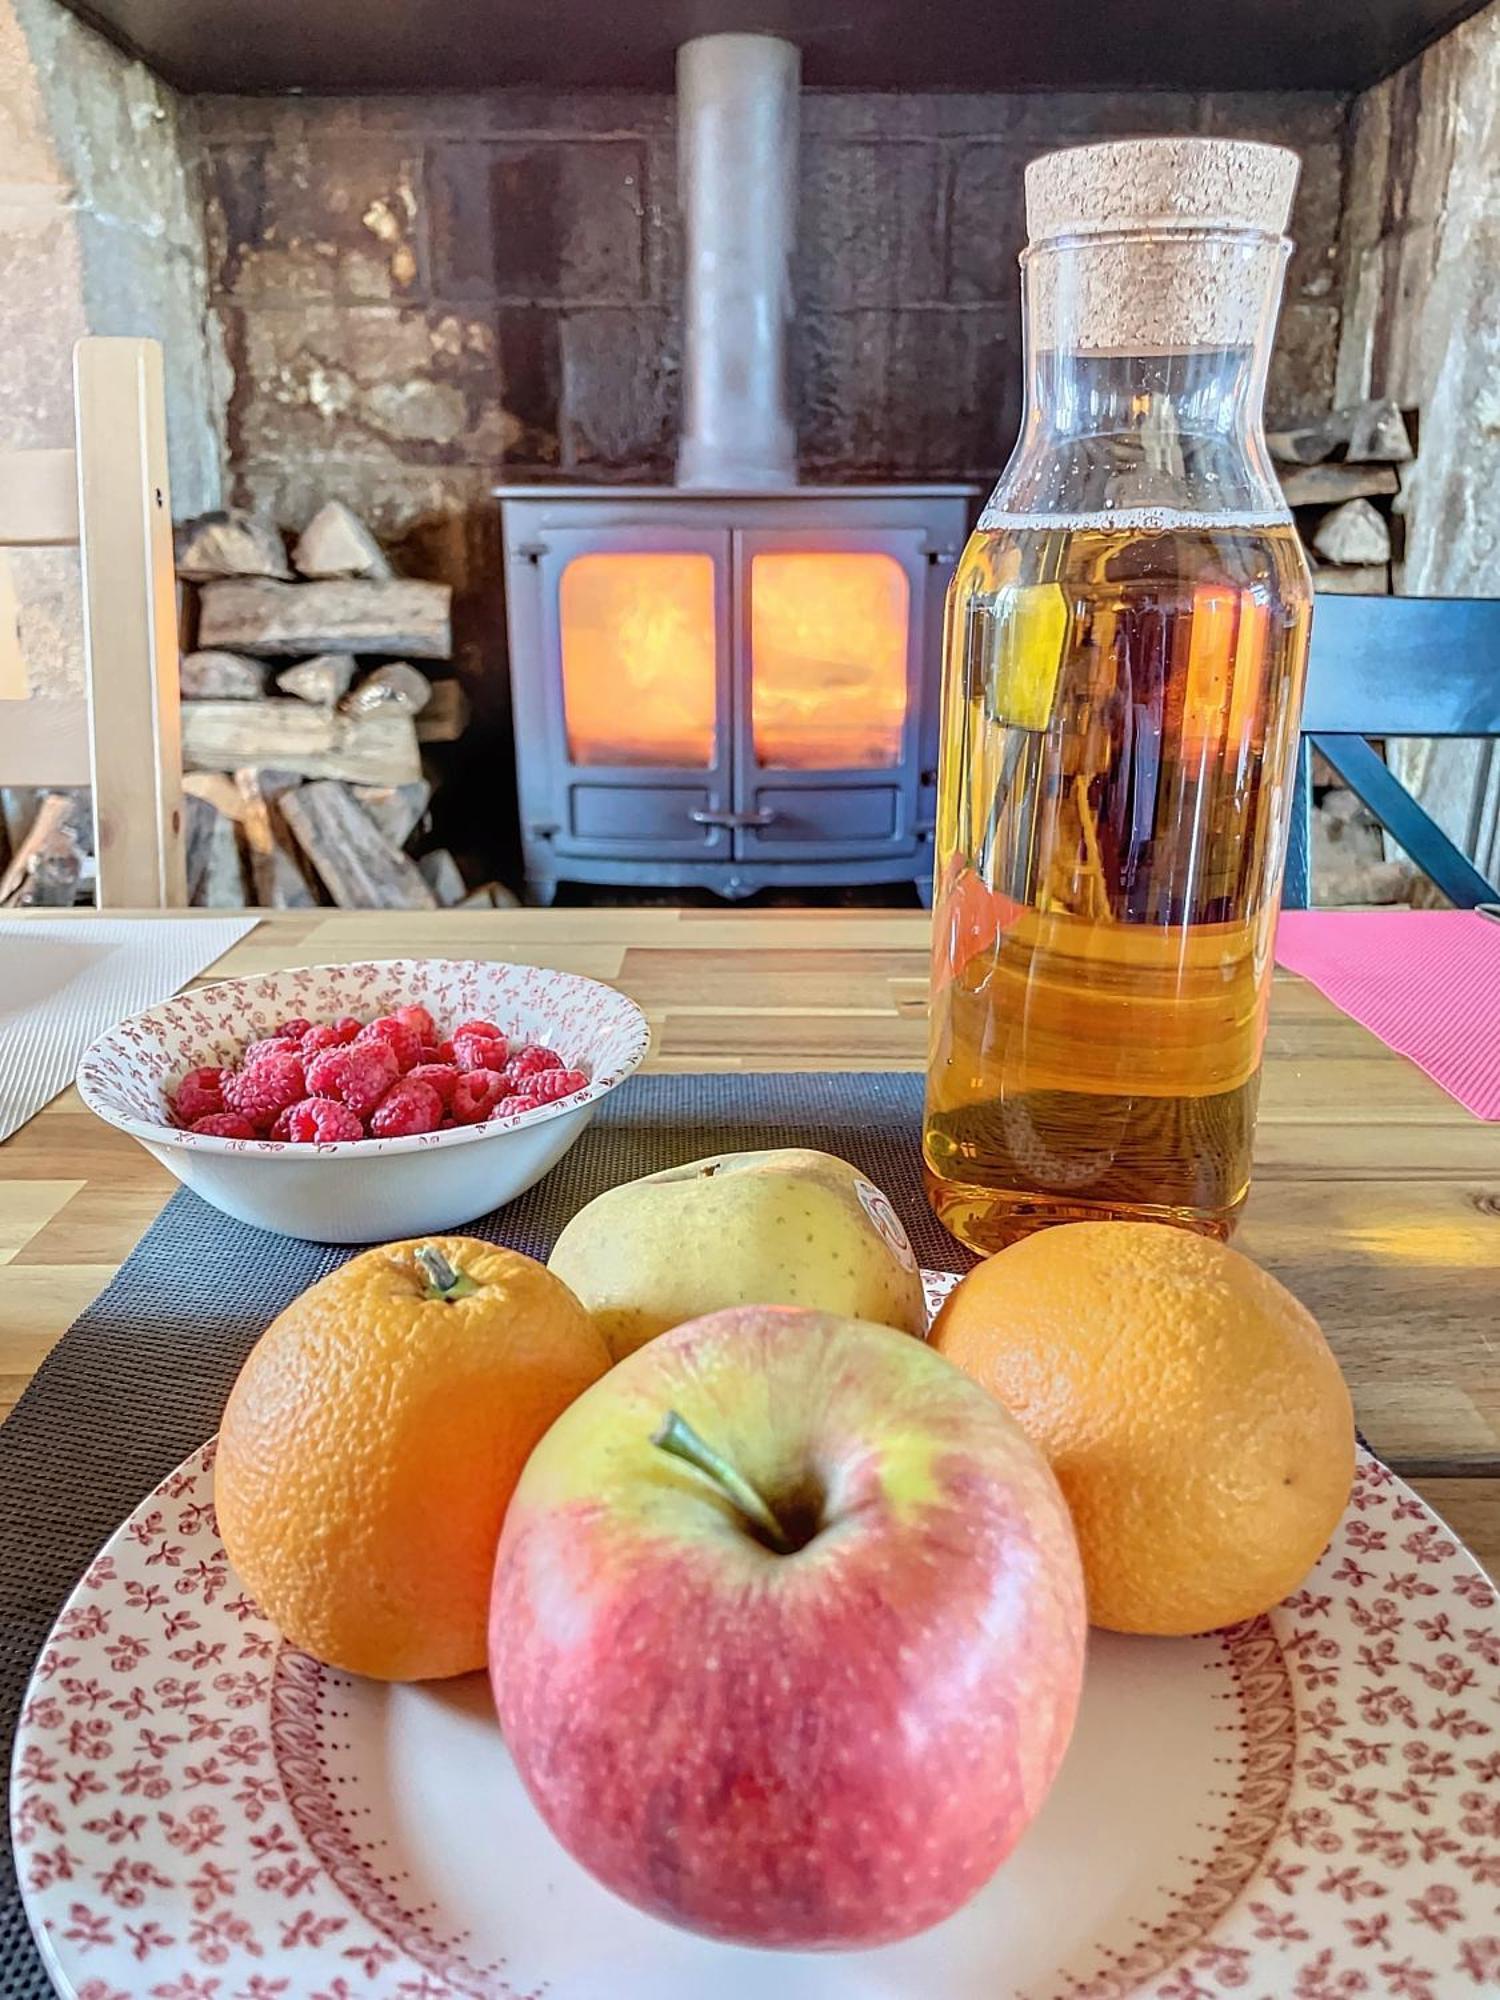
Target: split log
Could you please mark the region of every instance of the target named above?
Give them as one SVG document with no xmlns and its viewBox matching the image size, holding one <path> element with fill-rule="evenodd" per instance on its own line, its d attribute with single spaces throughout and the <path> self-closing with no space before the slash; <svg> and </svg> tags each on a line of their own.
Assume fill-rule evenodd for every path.
<svg viewBox="0 0 1500 2000">
<path fill-rule="evenodd" d="M 407 662 L 399 661 L 376 667 L 346 696 L 342 705 L 347 713 L 365 713 L 385 705 L 395 705 L 416 716 L 430 705 L 434 686 L 424 674 Z"/>
<path fill-rule="evenodd" d="M 283 794 L 296 788 L 302 781 L 293 773 L 242 768 L 235 772 L 234 783 L 242 805 L 243 833 L 257 904 L 273 908 L 313 908 L 319 902 L 287 830 L 279 802 Z"/>
<path fill-rule="evenodd" d="M 459 739 L 468 725 L 470 714 L 468 698 L 461 683 L 454 678 L 431 682 L 431 700 L 416 721 L 416 733 L 419 742 L 424 744 L 453 742 Z"/>
<path fill-rule="evenodd" d="M 412 861 L 382 836 L 343 784 L 322 782 L 305 785 L 283 797 L 282 808 L 289 829 L 340 908 L 435 909 L 438 901 Z"/>
<path fill-rule="evenodd" d="M 187 772 L 181 781 L 184 794 L 201 799 L 229 818 L 239 821 L 243 816 L 243 800 L 233 780 L 223 772 Z"/>
<path fill-rule="evenodd" d="M 320 653 L 396 655 L 445 660 L 451 653 L 451 592 L 448 586 L 425 581 L 368 579 L 291 584 L 265 580 L 220 581 L 207 584 L 200 595 L 199 642 L 259 656 L 300 658 Z"/>
<path fill-rule="evenodd" d="M 329 500 L 313 515 L 296 543 L 292 557 L 295 568 L 305 578 L 323 580 L 339 578 L 390 578 L 393 569 L 371 532 L 351 510 L 338 500 Z"/>
<path fill-rule="evenodd" d="M 431 784 L 424 779 L 394 787 L 350 786 L 356 802 L 376 826 L 384 838 L 397 848 L 403 847 L 427 812 L 432 793 Z"/>
<path fill-rule="evenodd" d="M 520 907 L 519 898 L 503 884 L 492 880 L 466 895 L 456 907 L 466 909 L 511 909 Z"/>
<path fill-rule="evenodd" d="M 185 852 L 188 898 L 191 905 L 209 908 L 246 908 L 251 901 L 235 819 L 221 813 L 207 801 L 189 794 L 184 801 L 186 821 Z"/>
<path fill-rule="evenodd" d="M 1319 800 L 1318 810 L 1324 819 L 1324 826 L 1331 840 L 1346 839 L 1350 828 L 1364 829 L 1372 834 L 1374 843 L 1372 851 L 1377 855 L 1382 853 L 1380 823 L 1354 792 L 1337 780 Z"/>
<path fill-rule="evenodd" d="M 180 660 L 179 673 L 180 690 L 183 700 L 214 699 L 259 699 L 265 694 L 266 670 L 261 663 L 225 650 L 200 650 L 183 655 Z"/>
<path fill-rule="evenodd" d="M 1388 524 L 1367 499 L 1354 499 L 1334 508 L 1320 520 L 1311 537 L 1313 548 L 1332 564 L 1380 564 L 1390 559 L 1391 545 Z"/>
<path fill-rule="evenodd" d="M 1267 443 L 1273 458 L 1281 463 L 1295 465 L 1318 464 L 1329 458 L 1348 438 L 1350 425 L 1341 412 L 1331 412 L 1326 416 L 1289 429 L 1267 432 Z"/>
<path fill-rule="evenodd" d="M 420 757 L 411 716 L 391 706 L 369 715 L 351 717 L 294 700 L 269 700 L 257 703 L 207 702 L 185 704 L 181 713 L 184 769 L 232 771 L 244 765 L 276 766 L 310 779 L 341 779 L 373 785 L 403 785 L 421 778 Z"/>
<path fill-rule="evenodd" d="M 1280 484 L 1287 503 L 1293 507 L 1310 505 L 1331 506 L 1350 499 L 1393 495 L 1398 491 L 1399 479 L 1393 465 L 1384 464 L 1330 463 L 1283 471 L 1280 475 Z"/>
<path fill-rule="evenodd" d="M 418 857 L 417 867 L 433 893 L 440 908 L 452 908 L 462 903 L 467 892 L 467 884 L 450 850 L 440 848 Z"/>
<path fill-rule="evenodd" d="M 348 690 L 355 672 L 355 661 L 347 655 L 321 654 L 279 672 L 275 676 L 277 686 L 285 692 L 307 702 L 330 708 L 336 706 Z"/>
<path fill-rule="evenodd" d="M 1393 401 L 1382 399 L 1338 410 L 1296 426 L 1268 433 L 1267 441 L 1274 459 L 1301 466 L 1321 463 L 1343 447 L 1349 460 L 1407 461 L 1414 455 L 1402 413 Z"/>
<path fill-rule="evenodd" d="M 233 509 L 210 512 L 182 524 L 175 534 L 175 566 L 179 578 L 199 583 L 228 578 L 257 578 L 288 579 L 292 574 L 279 533 L 270 525 L 245 512 Z"/>
<path fill-rule="evenodd" d="M 1388 565 L 1382 563 L 1318 568 L 1313 573 L 1314 590 L 1319 594 L 1369 595 L 1391 595 L 1390 571 Z"/>
<path fill-rule="evenodd" d="M 1361 860 L 1320 868 L 1315 860 L 1313 866 L 1314 892 L 1319 907 L 1402 904 L 1409 902 L 1415 877 L 1413 869 L 1403 861 Z"/>
<path fill-rule="evenodd" d="M 44 792 L 26 831 L 0 878 L 0 907 L 71 907 L 75 900 L 85 863 L 93 848 L 90 810 L 85 792 L 75 791 Z"/>
<path fill-rule="evenodd" d="M 32 786 L 16 787 L 0 787 L 0 831 L 3 835 L 6 852 L 13 855 L 19 848 L 36 815 L 44 789 Z"/>
<path fill-rule="evenodd" d="M 1354 411 L 1346 451 L 1346 459 L 1351 462 L 1378 462 L 1397 463 L 1410 461 L 1414 454 L 1403 413 L 1390 399 L 1365 402 Z"/>
</svg>

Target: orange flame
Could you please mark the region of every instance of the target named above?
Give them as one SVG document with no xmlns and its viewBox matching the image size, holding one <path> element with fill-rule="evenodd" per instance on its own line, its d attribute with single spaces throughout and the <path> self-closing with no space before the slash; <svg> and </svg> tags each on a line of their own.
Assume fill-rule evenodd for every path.
<svg viewBox="0 0 1500 2000">
<path fill-rule="evenodd" d="M 906 572 L 895 559 L 881 552 L 808 552 L 755 554 L 751 574 L 752 715 L 756 756 L 761 765 L 785 768 L 889 767 L 899 762 L 906 711 L 909 593 Z"/>
<path fill-rule="evenodd" d="M 752 559 L 750 589 L 752 731 L 757 759 L 764 766 L 783 768 L 882 767 L 898 763 L 906 714 L 909 592 L 905 570 L 881 552 L 762 551 Z M 717 714 L 714 561 L 707 553 L 642 552 L 585 554 L 568 563 L 560 582 L 560 606 L 565 715 L 570 756 L 576 764 L 708 766 L 713 758 Z"/>
</svg>

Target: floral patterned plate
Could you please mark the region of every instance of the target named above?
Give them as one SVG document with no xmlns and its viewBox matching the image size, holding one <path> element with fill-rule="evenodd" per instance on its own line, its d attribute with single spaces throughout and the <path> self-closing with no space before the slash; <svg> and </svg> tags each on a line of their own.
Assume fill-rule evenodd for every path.
<svg viewBox="0 0 1500 2000">
<path fill-rule="evenodd" d="M 232 1575 L 214 1527 L 210 1444 L 143 1501 L 89 1568 L 41 1655 L 17 1740 L 11 1807 L 17 1864 L 32 1927 L 57 1989 L 74 2000 L 764 2000 L 1214 2000 L 1440 2000 L 1500 1993 L 1500 1611 L 1486 1576 L 1419 1499 L 1365 1454 L 1347 1518 L 1305 1587 L 1268 1617 L 1194 1641 L 1152 1641 L 1093 1634 L 1081 1721 L 1057 1786 L 1013 1858 L 969 1907 L 920 1939 L 862 1954 L 776 1957 L 703 1942 L 628 1909 L 575 1868 L 534 1814 L 509 1764 L 481 1678 L 411 1688 L 356 1682 L 286 1648 Z"/>
</svg>

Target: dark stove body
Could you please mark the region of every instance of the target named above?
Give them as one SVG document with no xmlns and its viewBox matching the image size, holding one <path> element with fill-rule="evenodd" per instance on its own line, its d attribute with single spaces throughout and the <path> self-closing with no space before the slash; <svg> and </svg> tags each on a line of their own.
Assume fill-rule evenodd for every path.
<svg viewBox="0 0 1500 2000">
<path fill-rule="evenodd" d="M 945 590 L 967 534 L 978 490 L 967 486 L 803 487 L 772 493 L 640 488 L 501 487 L 510 665 L 527 892 L 533 902 L 550 904 L 560 883 L 706 889 L 733 900 L 770 888 L 912 881 L 927 900 L 932 882 L 942 613 Z M 883 552 L 900 565 L 908 581 L 907 700 L 898 756 L 880 767 L 780 768 L 757 761 L 751 724 L 749 566 L 760 551 Z M 560 585 L 567 566 L 584 555 L 642 551 L 697 552 L 713 558 L 716 695 L 712 753 L 702 762 L 649 765 L 573 761 L 564 710 Z"/>
</svg>

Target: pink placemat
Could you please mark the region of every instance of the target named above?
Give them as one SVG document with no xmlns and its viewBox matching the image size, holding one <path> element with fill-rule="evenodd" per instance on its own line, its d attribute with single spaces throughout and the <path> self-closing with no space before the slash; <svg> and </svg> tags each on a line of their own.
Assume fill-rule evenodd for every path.
<svg viewBox="0 0 1500 2000">
<path fill-rule="evenodd" d="M 1473 911 L 1298 911 L 1282 912 L 1276 942 L 1277 962 L 1314 983 L 1333 1003 L 1399 1053 L 1412 1060 L 1465 1107 L 1485 1120 L 1500 1120 L 1500 922 Z"/>
</svg>

